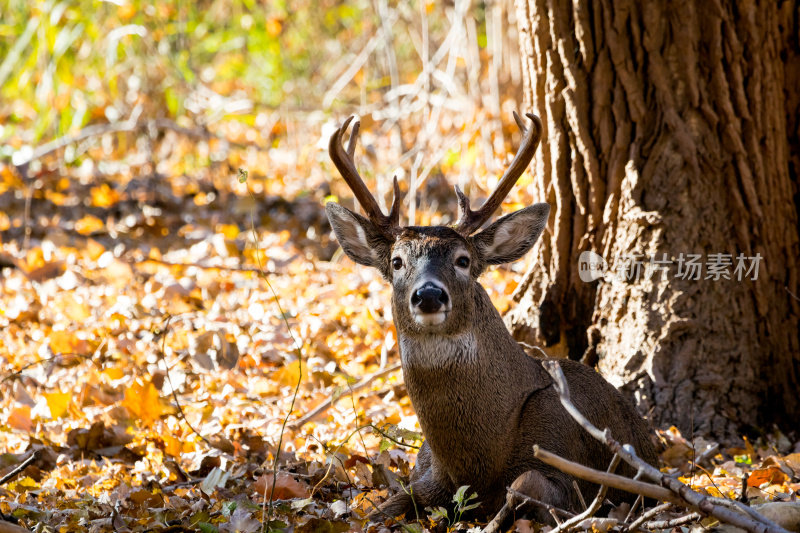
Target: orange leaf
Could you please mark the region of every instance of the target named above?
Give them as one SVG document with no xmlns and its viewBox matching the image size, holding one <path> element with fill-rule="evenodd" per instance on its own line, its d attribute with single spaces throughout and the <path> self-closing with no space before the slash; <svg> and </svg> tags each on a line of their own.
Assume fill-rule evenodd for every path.
<svg viewBox="0 0 800 533">
<path fill-rule="evenodd" d="M 8 425 L 16 429 L 29 432 L 32 430 L 31 411 L 30 406 L 22 405 L 11 410 L 7 421 Z"/>
<path fill-rule="evenodd" d="M 163 402 L 160 397 L 158 390 L 151 382 L 143 383 L 137 380 L 126 390 L 122 404 L 132 415 L 143 422 L 148 425 L 158 419 L 163 415 L 172 412 L 172 408 Z"/>
<path fill-rule="evenodd" d="M 782 484 L 790 479 L 779 467 L 773 466 L 757 470 L 751 473 L 748 479 L 747 483 L 749 487 L 759 487 L 765 483 L 772 484 Z"/>
<path fill-rule="evenodd" d="M 258 478 L 253 485 L 253 490 L 262 496 L 266 494 L 267 499 L 272 493 L 273 499 L 281 499 L 306 498 L 311 496 L 307 485 L 297 480 L 287 473 L 278 473 L 274 493 L 272 491 L 273 478 L 273 474 L 267 473 Z"/>
</svg>

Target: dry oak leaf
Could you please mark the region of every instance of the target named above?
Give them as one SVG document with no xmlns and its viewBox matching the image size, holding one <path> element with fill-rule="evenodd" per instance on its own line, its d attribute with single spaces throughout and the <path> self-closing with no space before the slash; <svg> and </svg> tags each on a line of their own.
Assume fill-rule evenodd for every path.
<svg viewBox="0 0 800 533">
<path fill-rule="evenodd" d="M 272 491 L 273 477 L 273 473 L 266 473 L 259 477 L 254 483 L 252 489 L 260 495 L 269 498 L 272 493 L 272 499 L 281 500 L 300 498 L 306 498 L 310 496 L 309 488 L 307 484 L 297 480 L 289 474 L 284 472 L 277 473 L 274 492 Z"/>
<path fill-rule="evenodd" d="M 175 412 L 174 408 L 162 400 L 156 387 L 150 381 L 143 383 L 137 380 L 126 390 L 122 405 L 136 418 L 148 425 L 157 420 L 163 415 Z"/>
<path fill-rule="evenodd" d="M 759 487 L 766 483 L 771 484 L 776 484 L 780 485 L 789 480 L 789 478 L 778 466 L 769 466 L 769 467 L 756 470 L 751 473 L 747 481 L 747 485 L 750 487 Z"/>
</svg>

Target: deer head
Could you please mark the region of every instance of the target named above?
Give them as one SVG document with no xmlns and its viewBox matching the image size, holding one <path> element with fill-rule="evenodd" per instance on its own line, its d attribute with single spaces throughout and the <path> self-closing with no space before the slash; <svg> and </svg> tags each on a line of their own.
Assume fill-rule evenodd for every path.
<svg viewBox="0 0 800 533">
<path fill-rule="evenodd" d="M 475 234 L 499 207 L 532 159 L 541 137 L 542 127 L 540 120 L 534 114 L 526 114 L 532 123 L 527 129 L 516 112 L 514 117 L 523 134 L 522 143 L 510 166 L 500 180 L 497 187 L 481 207 L 473 212 L 465 194 L 456 186 L 460 215 L 455 226 L 400 227 L 399 222 L 400 193 L 396 177 L 394 181 L 394 197 L 389 215 L 384 215 L 359 175 L 353 159 L 359 124 L 355 123 L 347 148 L 343 146 L 342 137 L 352 118 L 348 119 L 330 138 L 329 155 L 367 215 L 363 216 L 332 202 L 326 205 L 326 211 L 338 240 L 346 254 L 356 263 L 377 268 L 393 288 L 393 299 L 396 327 L 403 333 L 428 333 L 457 334 L 474 323 L 474 292 L 477 278 L 488 265 L 505 263 L 517 260 L 530 250 L 545 227 L 549 213 L 549 204 L 539 203 L 502 217 Z"/>
</svg>

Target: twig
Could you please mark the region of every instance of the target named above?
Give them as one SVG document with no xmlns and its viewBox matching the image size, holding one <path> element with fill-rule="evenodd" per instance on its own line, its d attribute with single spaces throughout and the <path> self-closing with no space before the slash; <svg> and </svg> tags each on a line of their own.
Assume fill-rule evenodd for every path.
<svg viewBox="0 0 800 533">
<path fill-rule="evenodd" d="M 366 45 L 352 61 L 350 61 L 348 67 L 331 86 L 331 88 L 324 95 L 322 104 L 323 108 L 329 108 L 340 93 L 355 76 L 359 71 L 380 42 L 380 37 L 375 35 L 370 38 Z"/>
<path fill-rule="evenodd" d="M 599 510 L 603 503 L 608 488 L 607 485 L 601 485 L 595 498 L 592 502 L 589 507 L 579 514 L 560 525 L 553 530 L 552 533 L 559 533 L 562 531 L 567 531 L 574 527 L 585 519 L 591 517 Z M 607 470 L 607 473 L 611 474 L 616 468 L 619 463 L 620 459 L 618 454 L 615 454 Z"/>
<path fill-rule="evenodd" d="M 263 272 L 267 274 L 275 274 L 272 272 L 261 271 L 261 269 L 252 267 L 237 267 L 221 265 L 208 265 L 190 262 L 189 263 L 179 262 L 173 262 L 149 257 L 139 260 L 129 260 L 128 263 L 136 265 L 149 262 L 157 263 L 162 265 L 169 266 L 182 267 L 186 268 L 191 267 L 208 270 L 220 270 L 236 272 L 250 272 L 260 274 Z"/>
<path fill-rule="evenodd" d="M 579 486 L 576 480 L 573 479 L 572 484 L 574 490 L 575 490 L 582 507 L 585 511 L 588 508 Z"/>
<path fill-rule="evenodd" d="M 60 137 L 41 145 L 34 149 L 30 156 L 14 165 L 23 177 L 27 179 L 27 170 L 31 162 L 42 158 L 67 146 L 90 138 L 113 133 L 123 133 L 146 129 L 171 130 L 186 136 L 201 139 L 218 139 L 230 146 L 234 146 L 239 148 L 260 147 L 254 143 L 243 143 L 230 141 L 203 128 L 192 129 L 181 126 L 172 120 L 163 118 L 138 120 L 134 118 L 122 122 L 90 125 L 73 134 Z"/>
<path fill-rule="evenodd" d="M 656 468 L 639 458 L 631 445 L 622 445 L 613 438 L 609 430 L 601 431 L 585 418 L 571 401 L 565 376 L 556 360 L 545 360 L 540 362 L 554 380 L 554 385 L 559 394 L 560 401 L 569 414 L 588 432 L 596 439 L 603 443 L 614 453 L 618 453 L 620 457 L 640 473 L 668 488 L 672 494 L 670 498 L 655 497 L 660 500 L 674 502 L 677 497 L 679 505 L 687 505 L 719 520 L 744 529 L 752 533 L 788 533 L 786 529 L 739 502 L 730 501 L 726 506 L 721 505 L 713 499 L 695 491 L 675 478 L 662 473 Z"/>
<path fill-rule="evenodd" d="M 169 370 L 169 366 L 166 361 L 165 346 L 166 340 L 169 330 L 169 323 L 173 317 L 168 314 L 163 333 L 160 353 L 160 357 L 164 365 L 166 378 L 172 392 L 173 398 L 183 420 L 191 430 L 207 444 L 212 447 L 214 446 L 208 439 L 196 430 L 188 420 L 183 409 L 178 397 L 177 392 L 171 381 Z"/>
<path fill-rule="evenodd" d="M 663 503 L 645 512 L 638 518 L 628 525 L 627 528 L 630 531 L 635 531 L 643 524 L 649 520 L 653 518 L 659 514 L 668 510 L 674 504 L 670 503 Z"/>
<path fill-rule="evenodd" d="M 628 513 L 623 521 L 625 523 L 627 523 L 634 514 L 635 511 L 638 507 L 643 501 L 643 497 L 639 494 L 630 509 Z"/>
<path fill-rule="evenodd" d="M 23 461 L 12 470 L 0 479 L 0 487 L 15 477 L 25 469 L 29 465 L 35 460 L 38 454 L 38 450 L 35 450 L 28 458 Z"/>
<path fill-rule="evenodd" d="M 496 533 L 500 531 L 503 523 L 511 514 L 513 510 L 519 509 L 522 505 L 527 504 L 533 505 L 547 510 L 555 518 L 554 513 L 558 513 L 565 517 L 570 518 L 575 517 L 574 513 L 555 507 L 553 505 L 531 497 L 510 487 L 507 487 L 507 493 L 512 496 L 517 500 L 517 505 L 512 509 L 508 501 L 505 503 L 489 523 L 482 531 L 485 533 Z M 556 518 L 556 524 L 561 522 Z"/>
<path fill-rule="evenodd" d="M 568 460 L 534 445 L 534 456 L 547 464 L 575 477 L 601 485 L 605 485 L 643 496 L 663 501 L 668 501 L 680 505 L 685 504 L 680 498 L 667 489 L 653 484 L 635 480 L 620 475 L 603 472 Z"/>
<path fill-rule="evenodd" d="M 289 426 L 291 429 L 297 429 L 301 427 L 318 416 L 323 413 L 333 405 L 334 401 L 333 396 L 320 404 L 311 411 Z M 357 383 L 350 388 L 351 393 L 357 392 L 367 387 L 374 380 L 385 376 L 401 368 L 400 363 L 391 367 L 380 370 L 363 378 Z"/>
<path fill-rule="evenodd" d="M 644 524 L 645 529 L 670 529 L 699 519 L 703 516 L 698 512 L 694 512 L 671 520 L 653 521 Z"/>
<path fill-rule="evenodd" d="M 619 520 L 615 518 L 605 518 L 589 517 L 576 524 L 575 528 L 580 530 L 597 531 L 608 531 L 619 524 Z"/>
<path fill-rule="evenodd" d="M 576 516 L 572 512 L 556 507 L 551 504 L 535 499 L 512 488 L 508 487 L 507 492 L 522 501 L 520 503 L 526 503 L 547 509 L 549 511 L 553 511 L 558 513 L 562 516 L 569 518 Z"/>
<path fill-rule="evenodd" d="M 52 362 L 55 364 L 59 364 L 68 357 L 79 357 L 89 361 L 93 361 L 93 355 L 89 355 L 73 352 L 64 352 L 66 353 L 61 353 L 35 361 L 28 363 L 6 375 L 0 380 L 0 384 L 8 380 L 14 379 L 22 375 L 22 372 L 32 367 L 43 363 Z"/>
<path fill-rule="evenodd" d="M 255 227 L 254 213 L 251 209 L 250 216 L 251 229 L 256 250 L 256 257 L 258 261 L 259 277 L 264 280 L 270 290 L 271 294 L 294 345 L 298 363 L 298 378 L 293 393 L 289 408 L 282 422 L 273 463 L 273 471 L 272 486 L 270 491 L 268 505 L 262 505 L 262 523 L 268 523 L 265 519 L 265 511 L 267 520 L 272 520 L 274 496 L 277 479 L 278 465 L 286 427 L 295 405 L 302 381 L 302 373 L 303 355 L 302 348 L 295 337 L 284 312 L 278 295 L 269 280 L 268 273 L 264 271 L 261 262 L 258 234 Z M 253 201 L 257 201 L 248 186 L 248 193 Z M 247 172 L 240 168 L 239 172 L 244 174 L 246 180 Z M 265 483 L 264 499 L 267 497 Z"/>
<path fill-rule="evenodd" d="M 784 287 L 787 293 L 794 299 L 798 301 L 800 301 L 800 297 L 799 297 L 796 295 L 790 290 L 789 290 L 788 286 L 786 286 Z"/>
</svg>

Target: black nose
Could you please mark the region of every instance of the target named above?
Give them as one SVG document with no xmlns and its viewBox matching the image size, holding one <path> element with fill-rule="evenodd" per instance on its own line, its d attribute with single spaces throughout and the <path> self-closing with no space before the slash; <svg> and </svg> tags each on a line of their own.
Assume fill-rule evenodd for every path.
<svg viewBox="0 0 800 533">
<path fill-rule="evenodd" d="M 434 313 L 439 311 L 443 305 L 448 304 L 448 297 L 446 292 L 442 289 L 431 283 L 426 283 L 413 294 L 411 300 L 412 305 L 418 308 L 424 313 Z"/>
</svg>

